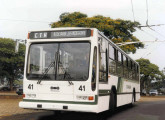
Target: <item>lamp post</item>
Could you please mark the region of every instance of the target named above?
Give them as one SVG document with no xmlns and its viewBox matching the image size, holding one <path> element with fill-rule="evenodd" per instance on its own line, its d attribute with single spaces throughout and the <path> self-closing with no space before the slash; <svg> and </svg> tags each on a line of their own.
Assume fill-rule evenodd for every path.
<svg viewBox="0 0 165 120">
<path fill-rule="evenodd" d="M 15 49 L 15 53 L 17 53 L 19 49 L 19 43 L 22 42 L 25 44 L 26 44 L 26 39 L 24 40 L 20 39 L 16 39 Z"/>
<path fill-rule="evenodd" d="M 11 79 L 10 82 L 10 89 L 13 90 L 13 84 L 15 77 L 16 70 L 15 69 L 15 65 L 18 64 L 14 62 L 16 62 L 15 59 L 16 56 L 19 50 L 19 45 L 21 41 L 22 43 L 26 44 L 26 40 L 18 39 L 14 40 L 16 41 L 15 44 L 15 48 L 14 59 L 12 60 L 14 60 L 12 64 L 12 70 L 13 74 L 12 78 L 9 79 Z"/>
</svg>

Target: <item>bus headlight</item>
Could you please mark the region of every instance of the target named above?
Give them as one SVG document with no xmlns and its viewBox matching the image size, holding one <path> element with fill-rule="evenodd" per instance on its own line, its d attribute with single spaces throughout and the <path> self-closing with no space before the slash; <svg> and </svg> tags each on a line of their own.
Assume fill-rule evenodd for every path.
<svg viewBox="0 0 165 120">
<path fill-rule="evenodd" d="M 36 94 L 26 94 L 27 98 L 35 98 L 36 96 Z"/>
<path fill-rule="evenodd" d="M 77 96 L 77 99 L 80 100 L 88 100 L 88 96 Z"/>
<path fill-rule="evenodd" d="M 94 100 L 94 97 L 93 96 L 89 96 L 88 99 L 89 100 Z"/>
<path fill-rule="evenodd" d="M 76 96 L 78 100 L 91 100 L 89 101 L 94 100 L 94 97 L 92 96 Z"/>
</svg>

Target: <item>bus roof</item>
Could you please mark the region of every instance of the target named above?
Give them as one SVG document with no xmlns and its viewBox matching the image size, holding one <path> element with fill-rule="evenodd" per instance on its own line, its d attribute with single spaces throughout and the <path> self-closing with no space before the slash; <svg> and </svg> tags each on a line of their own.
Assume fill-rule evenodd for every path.
<svg viewBox="0 0 165 120">
<path fill-rule="evenodd" d="M 44 31 L 48 31 L 61 30 L 71 30 L 84 29 L 96 29 L 98 28 L 94 28 L 84 27 L 57 27 L 59 28 L 54 28 L 42 30 L 33 30 L 28 32 L 38 32 L 41 31 L 39 32 Z"/>
<path fill-rule="evenodd" d="M 91 30 L 98 31 L 98 35 L 99 34 L 111 43 L 111 45 L 113 45 L 115 47 L 126 56 L 137 64 L 139 64 L 129 56 L 118 46 L 108 38 L 101 32 L 96 28 L 80 27 L 60 27 L 58 28 L 53 28 L 45 30 L 37 30 L 28 32 L 30 33 L 30 39 L 45 39 L 47 36 L 51 36 L 52 34 L 52 38 L 66 38 L 73 37 L 71 38 L 78 37 L 90 37 L 91 35 Z M 76 33 L 80 35 L 81 36 L 72 36 L 73 34 L 70 36 L 59 36 L 59 34 L 63 34 L 63 35 L 67 33 L 56 33 L 60 31 L 82 31 L 80 30 L 84 31 L 87 30 L 86 34 L 85 32 L 78 33 L 78 32 Z M 41 34 L 39 36 L 39 33 L 43 33 Z M 36 33 L 36 37 L 35 35 Z"/>
<path fill-rule="evenodd" d="M 92 28 L 85 28 L 77 27 L 69 28 L 71 27 L 68 27 L 64 28 L 55 28 L 47 30 L 37 31 L 31 31 L 28 36 L 29 36 L 30 39 L 50 39 L 65 38 L 76 38 L 87 37 L 91 37 L 93 33 L 92 30 Z"/>
</svg>

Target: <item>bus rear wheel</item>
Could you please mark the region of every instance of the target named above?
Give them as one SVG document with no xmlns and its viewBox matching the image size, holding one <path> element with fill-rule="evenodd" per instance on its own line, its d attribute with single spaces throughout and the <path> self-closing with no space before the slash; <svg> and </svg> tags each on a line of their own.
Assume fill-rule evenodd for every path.
<svg viewBox="0 0 165 120">
<path fill-rule="evenodd" d="M 110 95 L 110 103 L 109 107 L 110 111 L 113 111 L 111 112 L 115 111 L 116 105 L 116 100 L 115 93 L 112 91 Z"/>
<path fill-rule="evenodd" d="M 132 99 L 131 106 L 134 106 L 135 104 L 136 98 L 135 93 L 135 89 L 132 94 Z"/>
</svg>

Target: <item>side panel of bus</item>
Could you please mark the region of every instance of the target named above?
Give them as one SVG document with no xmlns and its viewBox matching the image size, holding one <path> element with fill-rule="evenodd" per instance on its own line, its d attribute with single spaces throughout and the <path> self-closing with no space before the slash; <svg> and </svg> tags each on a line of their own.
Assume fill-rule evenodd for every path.
<svg viewBox="0 0 165 120">
<path fill-rule="evenodd" d="M 123 105 L 128 104 L 132 102 L 133 96 L 135 93 L 135 100 L 138 101 L 140 97 L 140 93 L 139 74 L 137 64 L 133 62 L 133 60 L 126 55 L 117 47 L 108 40 L 102 36 L 100 34 L 98 38 L 100 44 L 99 47 L 99 94 L 98 103 L 99 109 L 100 111 L 104 111 L 110 109 L 110 101 L 111 97 L 110 93 L 113 91 L 116 96 L 116 107 Z M 123 63 L 127 61 L 124 61 L 124 56 L 128 59 L 128 63 Z"/>
</svg>

